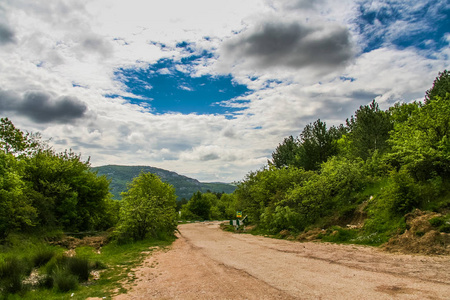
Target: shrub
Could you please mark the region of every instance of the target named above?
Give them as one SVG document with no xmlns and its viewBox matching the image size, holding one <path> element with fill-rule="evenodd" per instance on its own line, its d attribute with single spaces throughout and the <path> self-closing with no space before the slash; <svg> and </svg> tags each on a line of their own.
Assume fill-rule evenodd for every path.
<svg viewBox="0 0 450 300">
<path fill-rule="evenodd" d="M 87 259 L 76 257 L 67 257 L 66 263 L 65 264 L 69 273 L 76 276 L 77 277 L 79 281 L 83 282 L 88 280 L 90 272 L 89 269 L 89 263 Z"/>
<path fill-rule="evenodd" d="M 19 258 L 15 256 L 11 256 L 6 259 L 0 266 L 0 286 L 4 293 L 16 293 L 21 291 L 25 288 L 22 282 L 25 277 L 31 273 L 31 267 L 28 261 Z"/>
<path fill-rule="evenodd" d="M 54 277 L 47 274 L 38 279 L 38 286 L 42 288 L 46 288 L 49 289 L 53 288 L 54 284 Z"/>
<path fill-rule="evenodd" d="M 71 290 L 75 290 L 78 286 L 78 281 L 77 276 L 73 275 L 67 271 L 69 270 L 59 269 L 53 274 L 53 281 L 54 285 L 58 291 L 63 292 L 67 292 Z"/>
<path fill-rule="evenodd" d="M 90 269 L 95 270 L 102 270 L 107 269 L 107 265 L 100 261 L 96 261 L 90 264 Z"/>
<path fill-rule="evenodd" d="M 52 249 L 48 249 L 40 248 L 34 255 L 32 259 L 34 267 L 40 267 L 44 265 L 50 261 L 53 257 L 55 255 L 55 251 Z"/>
</svg>

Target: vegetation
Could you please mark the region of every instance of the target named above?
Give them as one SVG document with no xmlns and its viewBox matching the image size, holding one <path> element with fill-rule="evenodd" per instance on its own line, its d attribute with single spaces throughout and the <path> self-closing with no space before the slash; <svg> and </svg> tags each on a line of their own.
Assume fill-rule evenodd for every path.
<svg viewBox="0 0 450 300">
<path fill-rule="evenodd" d="M 306 126 L 298 138 L 288 137 L 276 148 L 267 166 L 256 172 L 251 172 L 239 183 L 234 195 L 233 207 L 242 211 L 257 227 L 257 232 L 279 236 L 300 234 L 318 227 L 321 232 L 316 236 L 324 241 L 345 242 L 379 245 L 408 229 L 405 216 L 417 209 L 437 212 L 441 215 L 430 220 L 435 229 L 442 233 L 448 231 L 450 204 L 450 113 L 450 72 L 444 71 L 436 79 L 432 88 L 427 93 L 423 103 L 396 104 L 384 112 L 374 100 L 368 105 L 361 106 L 342 126 L 329 128 L 320 120 Z"/>
<path fill-rule="evenodd" d="M 149 173 L 142 173 L 130 183 L 128 191 L 124 193 L 120 211 L 120 220 L 117 228 L 121 240 L 131 238 L 135 240 L 142 240 L 149 234 L 153 237 L 164 235 L 172 235 L 176 228 L 176 214 L 175 210 L 176 204 L 176 196 L 172 186 L 161 181 L 156 175 Z"/>
<path fill-rule="evenodd" d="M 111 198 L 109 191 L 109 183 L 105 176 L 97 176 L 90 168 L 89 161 L 83 162 L 80 156 L 70 151 L 57 153 L 39 140 L 37 135 L 25 133 L 15 128 L 11 121 L 6 118 L 0 121 L 1 134 L 0 139 L 0 240 L 5 239 L 9 233 L 19 230 L 29 232 L 38 228 L 59 228 L 66 231 L 81 231 L 106 229 L 114 225 L 117 206 Z"/>
<path fill-rule="evenodd" d="M 216 193 L 209 192 L 203 193 L 199 192 L 194 193 L 190 199 L 186 204 L 183 204 L 180 211 L 182 220 L 200 221 L 205 220 L 221 220 L 235 218 L 237 206 L 236 205 L 236 198 L 234 194 Z"/>
<path fill-rule="evenodd" d="M 64 293 L 76 291 L 83 300 L 86 296 L 106 295 L 121 284 L 114 280 L 120 280 L 128 276 L 131 267 L 140 261 L 143 251 L 148 249 L 149 245 L 165 245 L 173 241 L 176 226 L 175 217 L 176 196 L 173 187 L 164 183 L 155 174 L 143 173 L 134 180 L 124 194 L 121 202 L 113 200 L 109 190 L 109 181 L 106 176 L 100 176 L 92 170 L 88 161 L 81 161 L 81 156 L 69 151 L 58 153 L 41 141 L 38 134 L 25 133 L 15 127 L 8 118 L 0 119 L 0 299 L 30 298 L 35 299 L 67 298 Z M 70 241 L 63 232 L 74 235 L 89 232 L 101 232 L 116 227 L 117 235 L 108 235 L 109 244 L 102 248 L 102 254 L 98 254 L 98 249 L 78 248 L 75 256 L 68 251 Z M 85 283 L 92 279 L 92 270 L 105 269 L 95 285 Z"/>
<path fill-rule="evenodd" d="M 144 257 L 143 252 L 169 245 L 175 237 L 168 237 L 163 240 L 150 238 L 133 243 L 123 244 L 113 241 L 102 247 L 101 251 L 91 246 L 77 247 L 74 256 L 67 256 L 65 247 L 50 245 L 40 237 L 14 233 L 7 238 L 7 244 L 3 245 L 0 254 L 0 299 L 54 299 L 71 298 L 71 294 L 74 293 L 74 299 L 85 299 L 89 297 L 108 297 L 115 294 L 125 292 L 124 283 L 133 281 L 134 277 L 130 276 L 134 267 L 141 263 Z"/>
</svg>

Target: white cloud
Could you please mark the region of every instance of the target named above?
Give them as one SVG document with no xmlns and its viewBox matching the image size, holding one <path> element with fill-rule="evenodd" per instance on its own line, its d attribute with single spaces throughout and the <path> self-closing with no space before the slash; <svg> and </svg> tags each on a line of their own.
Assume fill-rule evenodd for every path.
<svg viewBox="0 0 450 300">
<path fill-rule="evenodd" d="M 418 32 L 423 24 L 401 20 L 388 25 L 375 22 L 362 33 L 354 20 L 360 15 L 359 5 L 376 12 L 387 4 L 382 1 L 314 1 L 306 0 L 276 1 L 240 0 L 218 1 L 203 0 L 185 1 L 146 1 L 132 0 L 58 1 L 5 0 L 0 5 L 0 90 L 9 92 L 22 98 L 32 92 L 47 95 L 54 113 L 59 100 L 68 99 L 73 109 L 85 107 L 83 118 L 66 122 L 40 123 L 33 120 L 24 107 L 12 106 L 5 109 L 6 98 L 0 98 L 0 114 L 11 117 L 17 127 L 30 131 L 40 131 L 47 138 L 52 137 L 52 144 L 58 151 L 69 147 L 81 153 L 95 165 L 112 164 L 131 164 L 150 165 L 171 170 L 206 181 L 238 181 L 248 172 L 263 166 L 276 146 L 288 135 L 297 136 L 306 124 L 319 118 L 331 125 L 342 123 L 361 105 L 369 103 L 375 97 L 384 109 L 395 100 L 411 101 L 422 98 L 439 71 L 449 68 L 449 46 L 436 51 L 412 48 L 398 49 L 390 43 L 405 31 Z M 121 98 L 107 98 L 106 94 L 143 99 L 130 93 L 123 83 L 125 79 L 117 80 L 117 68 L 145 69 L 163 57 L 179 61 L 190 53 L 176 45 L 181 42 L 188 42 L 197 56 L 205 50 L 213 54 L 189 66 L 177 65 L 177 70 L 193 76 L 230 74 L 237 83 L 245 84 L 255 91 L 242 98 L 247 102 L 229 101 L 229 105 L 242 107 L 243 111 L 229 120 L 223 115 L 159 114 L 148 107 L 133 105 Z M 380 36 L 386 43 L 368 53 L 361 52 L 367 44 L 367 35 Z M 405 14 L 418 8 L 406 1 L 395 1 Z M 315 43 L 324 46 L 311 53 L 310 45 Z M 172 69 L 159 69 L 160 74 L 173 75 Z M 142 81 L 142 88 L 153 89 L 150 84 Z M 180 86 L 172 88 L 195 89 L 195 86 Z M 266 44 L 279 42 L 284 47 Z M 294 36 L 293 41 L 282 37 Z M 436 4 L 442 8 L 443 0 Z M 291 41 L 293 46 L 286 50 Z"/>
</svg>

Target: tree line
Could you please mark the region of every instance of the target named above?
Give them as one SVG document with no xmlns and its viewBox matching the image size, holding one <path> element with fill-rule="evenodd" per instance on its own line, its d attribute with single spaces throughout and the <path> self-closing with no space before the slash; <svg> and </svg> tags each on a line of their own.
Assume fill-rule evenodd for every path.
<svg viewBox="0 0 450 300">
<path fill-rule="evenodd" d="M 386 110 L 381 110 L 375 99 L 368 105 L 362 105 L 343 125 L 329 127 L 320 119 L 306 126 L 296 139 L 290 135 L 276 148 L 266 166 L 260 170 L 248 174 L 239 184 L 233 195 L 235 208 L 244 212 L 264 232 L 277 233 L 283 230 L 298 232 L 314 228 L 326 228 L 331 226 L 348 224 L 357 214 L 363 214 L 366 220 L 359 233 L 359 240 L 369 244 L 379 244 L 396 232 L 405 229 L 405 215 L 417 208 L 443 212 L 449 220 L 450 197 L 450 74 L 447 70 L 438 75 L 422 102 L 398 103 Z M 450 226 L 443 226 L 441 230 L 450 232 Z"/>
<path fill-rule="evenodd" d="M 110 181 L 104 176 L 99 176 L 91 170 L 89 159 L 83 162 L 80 155 L 68 150 L 59 153 L 55 151 L 44 142 L 39 134 L 26 133 L 17 128 L 8 118 L 1 118 L 0 123 L 0 243 L 12 232 L 24 232 L 61 230 L 67 232 L 99 231 L 115 227 L 115 237 L 122 240 L 140 240 L 149 235 L 157 237 L 166 234 L 173 235 L 176 216 L 175 212 L 176 196 L 173 187 L 162 182 L 156 175 L 143 173 L 134 179 L 120 201 L 113 200 L 109 185 Z"/>
</svg>

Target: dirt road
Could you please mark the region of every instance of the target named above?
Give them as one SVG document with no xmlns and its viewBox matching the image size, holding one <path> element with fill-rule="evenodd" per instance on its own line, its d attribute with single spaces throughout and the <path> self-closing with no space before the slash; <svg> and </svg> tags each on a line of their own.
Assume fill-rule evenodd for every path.
<svg viewBox="0 0 450 300">
<path fill-rule="evenodd" d="M 169 250 L 157 252 L 148 258 L 143 265 L 136 270 L 137 281 L 127 294 L 119 295 L 114 299 L 354 299 L 450 299 L 450 257 L 434 257 L 388 254 L 374 248 L 368 247 L 314 243 L 303 243 L 272 239 L 244 234 L 232 234 L 219 229 L 219 222 L 179 225 L 180 237 Z"/>
</svg>

